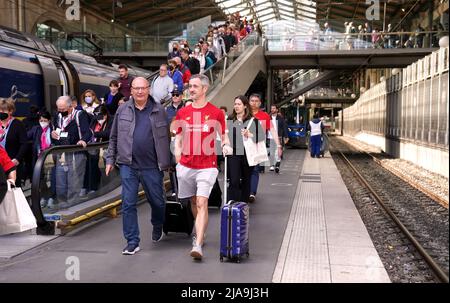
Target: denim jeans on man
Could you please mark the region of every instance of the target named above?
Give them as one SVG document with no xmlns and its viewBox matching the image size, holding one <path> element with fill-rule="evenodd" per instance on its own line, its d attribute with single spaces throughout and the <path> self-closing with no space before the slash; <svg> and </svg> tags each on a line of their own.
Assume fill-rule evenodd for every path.
<svg viewBox="0 0 450 303">
<path fill-rule="evenodd" d="M 85 152 L 66 152 L 63 157 L 58 155 L 55 171 L 55 179 L 56 181 L 55 186 L 56 196 L 59 204 L 67 202 L 69 204 L 61 204 L 67 206 L 72 206 L 80 202 L 79 196 L 83 183 L 85 172 L 86 160 L 86 156 Z"/>
<path fill-rule="evenodd" d="M 134 169 L 130 166 L 121 164 L 120 167 L 120 172 L 122 183 L 122 201 L 123 233 L 129 245 L 137 244 L 138 245 L 140 241 L 137 211 L 136 207 L 138 196 L 139 183 L 141 183 L 145 192 L 147 200 L 150 204 L 152 209 L 151 222 L 153 226 L 163 226 L 165 215 L 165 200 L 163 186 L 163 172 L 156 168 L 152 169 Z"/>
</svg>

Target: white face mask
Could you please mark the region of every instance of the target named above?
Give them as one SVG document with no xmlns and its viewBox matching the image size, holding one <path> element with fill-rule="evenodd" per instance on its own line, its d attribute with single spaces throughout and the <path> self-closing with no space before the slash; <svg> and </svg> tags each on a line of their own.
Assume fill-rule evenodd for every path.
<svg viewBox="0 0 450 303">
<path fill-rule="evenodd" d="M 49 126 L 49 122 L 39 122 L 42 129 L 44 129 Z"/>
<path fill-rule="evenodd" d="M 93 98 L 91 97 L 85 97 L 85 101 L 87 104 L 91 104 L 93 102 Z"/>
<path fill-rule="evenodd" d="M 102 120 L 98 120 L 96 121 L 100 124 L 103 124 L 106 120 L 107 119 L 103 119 Z"/>
<path fill-rule="evenodd" d="M 199 53 L 200 51 L 199 47 L 198 49 L 197 47 L 194 51 L 196 52 L 194 53 Z"/>
</svg>

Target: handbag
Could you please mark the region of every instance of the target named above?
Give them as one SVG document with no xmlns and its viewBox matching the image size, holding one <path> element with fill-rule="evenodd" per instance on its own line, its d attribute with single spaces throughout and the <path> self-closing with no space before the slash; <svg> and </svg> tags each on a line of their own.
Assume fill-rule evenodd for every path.
<svg viewBox="0 0 450 303">
<path fill-rule="evenodd" d="M 244 148 L 245 148 L 246 156 L 249 166 L 254 166 L 260 164 L 260 163 L 269 161 L 267 151 L 266 145 L 264 140 L 255 143 L 251 138 L 245 138 L 244 136 L 243 140 Z M 250 129 L 250 127 L 254 120 L 252 117 L 246 129 Z"/>
<path fill-rule="evenodd" d="M 24 195 L 21 188 L 16 187 L 12 187 L 8 181 L 8 190 L 3 201 L 0 205 L 0 235 L 8 234 L 26 231 L 37 227 L 36 220 Z"/>
</svg>

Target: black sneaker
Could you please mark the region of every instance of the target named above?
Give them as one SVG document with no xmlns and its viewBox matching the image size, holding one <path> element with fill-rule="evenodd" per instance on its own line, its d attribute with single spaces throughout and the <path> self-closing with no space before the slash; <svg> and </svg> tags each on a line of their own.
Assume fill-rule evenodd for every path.
<svg viewBox="0 0 450 303">
<path fill-rule="evenodd" d="M 163 237 L 163 230 L 162 226 L 154 226 L 153 228 L 152 237 L 152 241 L 155 242 L 159 242 Z"/>
<path fill-rule="evenodd" d="M 278 174 L 280 170 L 280 168 L 279 167 L 275 167 L 275 172 Z"/>
<path fill-rule="evenodd" d="M 125 255 L 133 255 L 139 251 L 140 249 L 139 245 L 137 244 L 129 244 L 123 249 L 122 254 Z"/>
</svg>

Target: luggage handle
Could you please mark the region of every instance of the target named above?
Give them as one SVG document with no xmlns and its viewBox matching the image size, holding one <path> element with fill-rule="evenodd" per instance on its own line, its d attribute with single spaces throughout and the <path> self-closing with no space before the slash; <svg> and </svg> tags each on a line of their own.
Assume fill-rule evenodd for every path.
<svg viewBox="0 0 450 303">
<path fill-rule="evenodd" d="M 227 205 L 229 204 L 227 200 L 227 190 L 228 192 L 227 185 L 227 158 L 228 158 L 225 154 L 224 157 L 224 186 L 223 201 L 223 205 Z"/>
<path fill-rule="evenodd" d="M 168 173 L 172 176 L 175 184 L 175 198 L 177 203 L 180 203 L 178 195 L 178 190 L 179 190 L 178 186 L 178 182 L 176 173 L 174 173 L 172 172 Z M 175 167 L 175 172 L 176 172 L 176 168 Z M 174 190 L 173 188 L 172 191 Z"/>
</svg>

